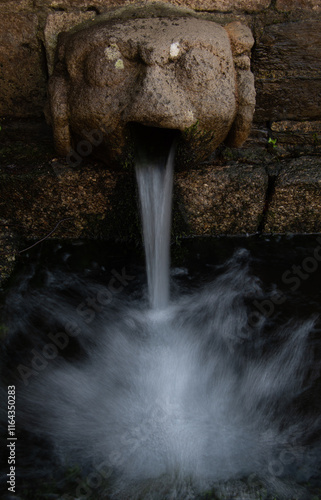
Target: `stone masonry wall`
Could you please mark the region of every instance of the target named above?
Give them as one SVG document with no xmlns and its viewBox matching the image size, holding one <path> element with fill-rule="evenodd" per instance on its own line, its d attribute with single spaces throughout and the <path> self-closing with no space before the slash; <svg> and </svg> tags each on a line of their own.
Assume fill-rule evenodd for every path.
<svg viewBox="0 0 321 500">
<path fill-rule="evenodd" d="M 196 9 L 205 17 L 224 24 L 238 19 L 251 28 L 256 40 L 251 55 L 257 95 L 257 104 L 251 136 L 240 150 L 221 148 L 212 160 L 190 171 L 177 171 L 175 175 L 173 232 L 178 236 L 260 233 L 321 232 L 321 0 L 171 0 L 171 4 Z M 125 239 L 137 234 L 139 225 L 133 172 L 106 171 L 106 166 L 84 158 L 79 168 L 71 168 L 66 159 L 57 159 L 52 146 L 52 132 L 45 128 L 43 112 L 46 100 L 46 84 L 53 65 L 53 50 L 58 32 L 115 7 L 125 6 L 133 2 L 126 0 L 0 0 L 0 262 L 2 250 L 7 256 L 6 266 L 13 262 L 15 237 L 41 239 L 55 228 L 53 236 L 72 238 L 80 237 Z M 5 275 L 0 263 L 0 278 Z"/>
</svg>

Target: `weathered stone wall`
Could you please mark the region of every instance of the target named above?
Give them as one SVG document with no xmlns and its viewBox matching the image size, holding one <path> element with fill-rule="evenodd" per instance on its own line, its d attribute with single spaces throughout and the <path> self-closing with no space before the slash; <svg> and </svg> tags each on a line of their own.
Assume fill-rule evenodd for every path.
<svg viewBox="0 0 321 500">
<path fill-rule="evenodd" d="M 251 137 L 240 150 L 222 148 L 213 160 L 189 171 L 177 171 L 175 176 L 173 229 L 175 236 L 287 232 L 321 232 L 321 4 L 320 0 L 171 0 L 171 4 L 196 9 L 204 18 L 225 24 L 238 19 L 251 28 L 255 38 L 252 54 L 252 69 L 256 79 L 257 101 Z M 67 219 L 56 227 L 53 236 L 126 239 L 140 237 L 133 171 L 114 172 L 99 163 L 82 161 L 78 166 L 68 164 L 67 159 L 55 159 L 50 130 L 42 137 L 44 124 L 43 111 L 46 100 L 46 84 L 53 65 L 53 50 L 58 32 L 115 7 L 125 6 L 135 2 L 120 0 L 0 0 L 0 147 L 0 250 L 8 255 L 9 268 L 13 261 L 15 236 L 40 239 L 53 230 L 60 221 Z M 34 129 L 28 129 L 32 120 L 36 120 Z"/>
</svg>

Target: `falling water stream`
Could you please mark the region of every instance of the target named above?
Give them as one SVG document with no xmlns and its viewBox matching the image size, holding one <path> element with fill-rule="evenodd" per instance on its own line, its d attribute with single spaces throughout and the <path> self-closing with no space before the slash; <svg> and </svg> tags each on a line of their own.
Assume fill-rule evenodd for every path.
<svg viewBox="0 0 321 500">
<path fill-rule="evenodd" d="M 162 309 L 169 305 L 169 293 L 170 243 L 173 175 L 175 151 L 175 143 L 172 143 L 168 156 L 165 163 L 162 157 L 150 158 L 141 155 L 140 160 L 136 165 L 136 176 L 138 185 L 143 229 L 143 236 L 146 258 L 146 266 L 149 298 L 152 309 Z"/>
<path fill-rule="evenodd" d="M 42 270 L 43 286 L 36 288 L 32 269 L 8 295 L 6 308 L 8 333 L 2 357 L 4 385 L 15 383 L 19 402 L 17 417 L 20 439 L 17 472 L 21 482 L 30 486 L 52 477 L 60 484 L 64 484 L 62 471 L 74 467 L 73 495 L 61 494 L 60 499 L 92 498 L 178 500 L 201 498 L 204 492 L 214 489 L 218 498 L 232 499 L 269 498 L 266 488 L 283 498 L 308 498 L 304 483 L 316 481 L 320 473 L 320 451 L 321 427 L 319 398 L 310 399 L 320 385 L 320 346 L 317 314 L 308 314 L 306 318 L 281 318 L 276 314 L 264 314 L 255 305 L 267 310 L 268 304 L 282 304 L 277 286 L 266 288 L 250 269 L 253 258 L 248 250 L 239 247 L 226 262 L 215 266 L 213 279 L 198 287 L 187 287 L 189 276 L 181 268 L 182 284 L 169 277 L 169 260 L 172 176 L 175 146 L 168 146 L 166 158 L 158 156 L 151 162 L 141 153 L 136 169 L 142 214 L 148 286 L 147 298 L 140 292 L 128 293 L 136 277 L 124 268 L 112 271 L 110 283 L 91 282 L 80 274 Z M 245 479 L 248 488 L 243 493 L 239 482 Z M 169 300 L 169 282 L 176 282 Z"/>
</svg>

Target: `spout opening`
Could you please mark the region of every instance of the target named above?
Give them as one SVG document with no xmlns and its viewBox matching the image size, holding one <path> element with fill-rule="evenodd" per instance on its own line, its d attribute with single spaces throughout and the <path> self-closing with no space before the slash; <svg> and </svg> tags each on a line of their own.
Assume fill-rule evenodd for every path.
<svg viewBox="0 0 321 500">
<path fill-rule="evenodd" d="M 179 130 L 142 125 L 142 124 L 136 122 L 132 122 L 128 124 L 134 146 L 135 155 L 136 159 L 147 161 L 157 158 L 162 158 L 166 159 L 169 151 L 173 143 L 178 140 L 181 133 Z"/>
</svg>

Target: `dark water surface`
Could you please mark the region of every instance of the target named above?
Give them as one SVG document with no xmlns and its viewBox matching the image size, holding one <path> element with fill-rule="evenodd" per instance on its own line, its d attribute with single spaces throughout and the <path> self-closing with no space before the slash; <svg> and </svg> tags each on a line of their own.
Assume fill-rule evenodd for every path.
<svg viewBox="0 0 321 500">
<path fill-rule="evenodd" d="M 2 322 L 5 326 L 1 357 L 2 387 L 1 401 L 6 401 L 6 385 L 15 385 L 17 402 L 16 493 L 18 498 L 47 498 L 186 499 L 199 498 L 207 491 L 216 489 L 219 499 L 222 486 L 241 479 L 250 483 L 248 496 L 235 493 L 232 486 L 224 498 L 256 498 L 252 487 L 257 478 L 271 494 L 284 498 L 313 498 L 320 486 L 321 428 L 320 368 L 321 364 L 320 306 L 321 292 L 321 237 L 311 235 L 290 237 L 209 238 L 186 240 L 172 246 L 171 289 L 170 305 L 162 311 L 150 311 L 148 302 L 143 250 L 107 242 L 72 242 L 46 241 L 22 255 L 15 274 L 3 293 Z M 6 491 L 7 449 L 3 448 L 2 466 L 3 496 Z M 5 403 L 1 417 L 5 436 L 7 431 Z"/>
</svg>

